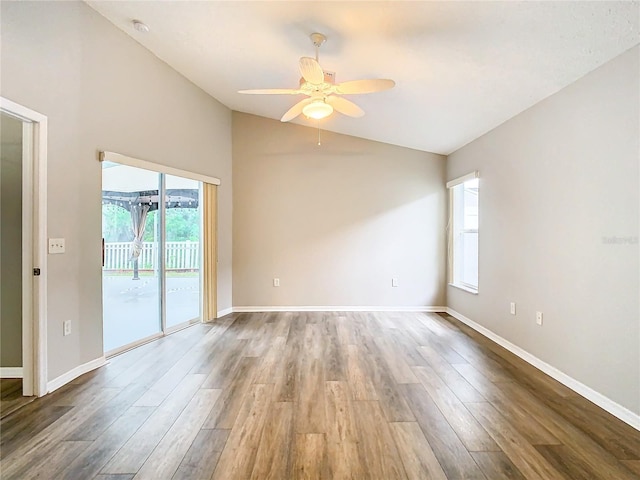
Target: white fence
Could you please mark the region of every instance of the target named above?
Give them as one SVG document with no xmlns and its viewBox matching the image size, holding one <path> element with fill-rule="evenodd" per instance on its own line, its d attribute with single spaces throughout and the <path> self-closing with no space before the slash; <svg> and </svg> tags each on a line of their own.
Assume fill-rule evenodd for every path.
<svg viewBox="0 0 640 480">
<path fill-rule="evenodd" d="M 165 268 L 168 270 L 195 270 L 199 269 L 200 263 L 200 249 L 199 242 L 194 242 L 187 241 L 183 242 L 165 242 Z M 131 242 L 109 242 L 105 244 L 105 259 L 104 270 L 133 270 L 133 263 L 130 259 Z M 156 270 L 158 261 L 158 250 L 159 246 L 157 242 L 144 242 L 142 250 L 138 260 L 138 265 L 140 270 Z"/>
</svg>

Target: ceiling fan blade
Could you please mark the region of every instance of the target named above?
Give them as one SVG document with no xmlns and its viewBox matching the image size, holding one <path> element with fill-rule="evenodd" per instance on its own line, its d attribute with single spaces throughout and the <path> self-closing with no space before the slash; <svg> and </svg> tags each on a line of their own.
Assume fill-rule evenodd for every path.
<svg viewBox="0 0 640 480">
<path fill-rule="evenodd" d="M 287 122 L 293 119 L 302 113 L 303 108 L 313 100 L 308 98 L 297 103 L 286 112 L 281 119 L 281 122 Z"/>
<path fill-rule="evenodd" d="M 319 64 L 314 58 L 308 57 L 301 57 L 299 64 L 300 72 L 304 79 L 311 84 L 318 85 L 324 83 L 324 73 L 322 68 Z"/>
<path fill-rule="evenodd" d="M 378 92 L 393 88 L 395 85 L 395 81 L 388 79 L 366 79 L 362 80 L 357 80 L 344 82 L 336 86 L 337 93 L 344 94 L 362 94 Z"/>
<path fill-rule="evenodd" d="M 332 95 L 326 98 L 326 102 L 332 106 L 335 110 L 345 115 L 352 117 L 362 117 L 365 113 L 361 108 L 354 103 L 344 98 L 337 96 Z"/>
<path fill-rule="evenodd" d="M 238 93 L 247 94 L 290 94 L 292 95 L 301 93 L 300 90 L 288 89 L 250 89 L 248 90 L 239 90 Z"/>
</svg>

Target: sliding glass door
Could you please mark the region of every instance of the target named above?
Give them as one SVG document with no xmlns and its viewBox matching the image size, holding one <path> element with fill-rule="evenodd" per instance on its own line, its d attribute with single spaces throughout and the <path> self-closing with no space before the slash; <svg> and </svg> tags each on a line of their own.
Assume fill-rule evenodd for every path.
<svg viewBox="0 0 640 480">
<path fill-rule="evenodd" d="M 201 225 L 200 192 L 200 182 L 170 175 L 165 175 L 166 196 L 165 231 L 165 273 L 166 327 L 170 329 L 178 325 L 200 318 L 201 297 L 200 292 L 200 251 Z"/>
<path fill-rule="evenodd" d="M 103 243 L 103 318 L 104 352 L 113 353 L 200 320 L 200 253 L 201 235 L 200 182 L 109 162 L 103 162 L 102 217 Z"/>
<path fill-rule="evenodd" d="M 103 162 L 102 219 L 103 252 L 103 339 L 105 351 L 110 351 L 161 333 L 160 284 L 160 272 L 158 268 L 158 240 L 159 234 L 157 200 L 160 174 L 132 167 Z"/>
</svg>

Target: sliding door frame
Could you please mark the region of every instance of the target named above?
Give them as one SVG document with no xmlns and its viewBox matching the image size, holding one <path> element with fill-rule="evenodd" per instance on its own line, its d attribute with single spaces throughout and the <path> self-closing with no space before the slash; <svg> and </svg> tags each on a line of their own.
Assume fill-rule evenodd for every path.
<svg viewBox="0 0 640 480">
<path fill-rule="evenodd" d="M 159 201 L 158 208 L 158 242 L 160 246 L 158 250 L 159 271 L 163 273 L 159 277 L 160 299 L 161 331 L 157 333 L 139 340 L 117 348 L 105 353 L 109 356 L 113 356 L 140 345 L 196 324 L 198 320 L 189 320 L 167 328 L 166 273 L 165 269 L 166 263 L 166 247 L 165 243 L 166 237 L 165 227 L 166 223 L 166 208 L 165 201 Z M 99 162 L 106 161 L 159 173 L 159 196 L 159 200 L 166 198 L 166 175 L 181 177 L 200 182 L 199 191 L 199 197 L 202 201 L 203 195 L 204 183 L 220 186 L 220 179 L 213 177 L 166 166 L 108 151 L 99 152 Z M 200 322 L 205 321 L 203 308 L 204 300 L 202 259 L 199 286 L 200 284 L 200 303 L 199 307 L 200 317 Z M 201 236 L 205 237 L 202 229 L 203 219 L 201 214 L 200 225 Z M 201 259 L 203 258 L 202 254 L 204 242 L 200 242 Z M 217 232 L 214 240 L 217 246 Z"/>
<path fill-rule="evenodd" d="M 157 254 L 158 258 L 160 312 L 161 320 L 161 332 L 163 335 L 167 334 L 167 320 L 166 315 L 167 311 L 166 286 L 166 214 L 166 174 L 159 173 L 159 190 L 157 218 L 158 220 L 158 232 L 156 232 L 159 246 Z"/>
</svg>

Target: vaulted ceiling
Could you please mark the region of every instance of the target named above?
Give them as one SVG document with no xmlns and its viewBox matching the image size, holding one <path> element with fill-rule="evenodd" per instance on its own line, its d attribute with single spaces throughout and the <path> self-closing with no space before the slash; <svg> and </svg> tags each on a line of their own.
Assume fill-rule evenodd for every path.
<svg viewBox="0 0 640 480">
<path fill-rule="evenodd" d="M 322 129 L 447 155 L 639 43 L 640 2 L 595 1 L 407 2 L 358 2 L 130 1 L 87 1 L 89 5 L 188 79 L 231 109 L 277 119 L 299 99 L 294 96 L 258 96 L 237 94 L 237 90 L 259 88 L 297 88 L 299 79 L 298 57 L 315 55 L 309 36 L 313 32 L 325 33 L 328 42 L 320 49 L 320 62 L 325 70 L 336 72 L 336 81 L 378 77 L 395 79 L 396 88 L 381 93 L 348 96 L 365 110 L 366 116 L 356 119 L 334 114 L 320 122 Z M 133 30 L 132 19 L 140 19 L 151 28 L 146 34 Z M 300 116 L 294 122 L 307 125 L 318 125 Z"/>
</svg>

